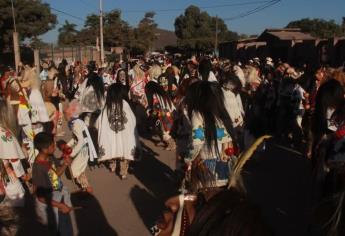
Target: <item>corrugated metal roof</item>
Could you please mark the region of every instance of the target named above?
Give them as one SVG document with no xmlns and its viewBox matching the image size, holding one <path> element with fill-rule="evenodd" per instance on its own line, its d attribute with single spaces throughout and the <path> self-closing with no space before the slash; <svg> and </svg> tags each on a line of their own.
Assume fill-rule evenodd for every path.
<svg viewBox="0 0 345 236">
<path fill-rule="evenodd" d="M 308 33 L 304 33 L 298 28 L 285 28 L 283 29 L 269 29 L 265 30 L 263 34 L 268 33 L 266 34 L 270 34 L 280 39 L 281 40 L 314 40 L 315 38 L 309 34 Z M 261 38 L 260 36 L 259 38 Z"/>
</svg>

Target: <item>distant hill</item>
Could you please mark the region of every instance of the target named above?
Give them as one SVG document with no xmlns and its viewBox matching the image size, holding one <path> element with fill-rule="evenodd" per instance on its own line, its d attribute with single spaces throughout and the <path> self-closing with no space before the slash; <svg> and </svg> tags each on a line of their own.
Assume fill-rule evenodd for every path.
<svg viewBox="0 0 345 236">
<path fill-rule="evenodd" d="M 163 29 L 159 29 L 159 27 L 156 31 L 156 36 L 157 38 L 153 46 L 153 50 L 162 50 L 167 46 L 176 46 L 177 44 L 177 38 L 175 34 L 175 32 Z"/>
</svg>

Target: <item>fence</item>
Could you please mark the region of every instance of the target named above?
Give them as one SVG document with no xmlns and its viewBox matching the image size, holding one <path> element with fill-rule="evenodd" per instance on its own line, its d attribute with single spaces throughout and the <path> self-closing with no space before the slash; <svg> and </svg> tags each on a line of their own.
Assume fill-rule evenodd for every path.
<svg viewBox="0 0 345 236">
<path fill-rule="evenodd" d="M 63 60 L 61 59 L 65 59 L 70 63 L 75 61 L 79 61 L 86 64 L 88 62 L 94 60 L 92 61 L 96 61 L 97 65 L 100 61 L 100 53 L 97 49 L 96 47 L 90 46 L 79 46 L 61 47 L 57 47 L 53 45 L 49 47 L 45 48 L 41 48 L 39 51 L 40 56 L 40 60 L 51 60 L 55 62 L 57 64 L 59 63 Z"/>
</svg>

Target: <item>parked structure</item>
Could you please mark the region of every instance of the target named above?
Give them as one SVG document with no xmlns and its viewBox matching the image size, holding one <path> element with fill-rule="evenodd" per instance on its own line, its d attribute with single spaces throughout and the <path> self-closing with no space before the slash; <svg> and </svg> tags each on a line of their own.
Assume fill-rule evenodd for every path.
<svg viewBox="0 0 345 236">
<path fill-rule="evenodd" d="M 89 61 L 96 61 L 96 63 L 100 63 L 100 54 L 96 47 L 90 46 L 86 46 L 80 47 L 82 46 L 70 47 L 54 47 L 53 44 L 50 48 L 46 48 L 40 49 L 40 59 L 47 60 L 51 60 L 57 63 L 61 62 L 62 59 L 66 59 L 68 62 L 79 61 L 86 63 Z"/>
<path fill-rule="evenodd" d="M 309 34 L 301 32 L 300 28 L 285 28 L 283 29 L 266 29 L 259 37 L 222 43 L 219 48 L 221 57 L 224 57 L 234 61 L 246 61 L 255 57 L 264 58 L 269 56 L 276 61 L 280 60 L 294 65 L 307 63 L 308 64 L 327 64 L 333 66 L 341 66 L 345 60 L 345 38 L 318 39 L 313 37 Z"/>
</svg>

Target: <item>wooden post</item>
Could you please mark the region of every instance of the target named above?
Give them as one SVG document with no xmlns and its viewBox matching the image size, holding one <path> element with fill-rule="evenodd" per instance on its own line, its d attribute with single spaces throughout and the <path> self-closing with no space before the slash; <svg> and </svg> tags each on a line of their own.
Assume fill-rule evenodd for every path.
<svg viewBox="0 0 345 236">
<path fill-rule="evenodd" d="M 82 61 L 82 50 L 80 45 L 79 47 L 79 61 L 83 62 Z"/>
<path fill-rule="evenodd" d="M 36 49 L 34 51 L 34 63 L 38 73 L 40 72 L 40 62 L 39 51 L 40 50 Z"/>
<path fill-rule="evenodd" d="M 18 34 L 17 32 L 13 32 L 13 42 L 14 50 L 15 64 L 16 72 L 18 72 L 19 66 L 21 60 L 20 55 L 20 50 L 19 45 Z"/>
<path fill-rule="evenodd" d="M 13 0 L 11 0 L 12 17 L 13 21 L 13 31 L 14 29 L 13 36 L 13 41 L 14 51 L 15 62 L 16 72 L 20 71 L 19 70 L 19 65 L 21 60 L 20 57 L 20 52 L 18 36 L 16 25 L 15 14 Z"/>
<path fill-rule="evenodd" d="M 100 7 L 100 50 L 101 50 L 100 54 L 100 58 L 101 62 L 100 61 L 101 66 L 103 66 L 104 60 L 104 50 L 103 33 L 103 0 L 101 0 L 99 1 Z"/>
<path fill-rule="evenodd" d="M 51 51 L 52 57 L 51 55 L 52 59 L 51 59 L 54 63 L 54 46 L 55 45 L 51 44 Z"/>
<path fill-rule="evenodd" d="M 218 54 L 218 16 L 216 16 L 215 21 L 216 19 L 216 23 L 215 36 L 215 43 L 214 54 L 217 58 Z"/>
</svg>

